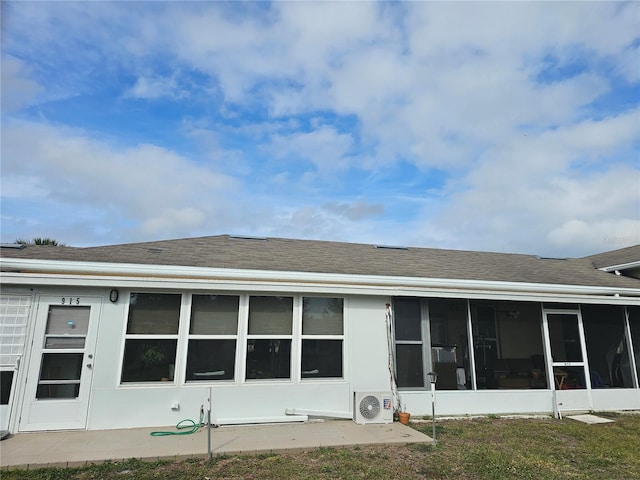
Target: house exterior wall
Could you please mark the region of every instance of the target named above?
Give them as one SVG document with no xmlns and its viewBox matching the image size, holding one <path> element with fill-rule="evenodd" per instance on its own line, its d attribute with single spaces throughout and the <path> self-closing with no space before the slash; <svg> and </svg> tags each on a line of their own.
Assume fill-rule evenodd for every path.
<svg viewBox="0 0 640 480">
<path fill-rule="evenodd" d="M 126 302 L 108 305 L 101 320 L 93 382 L 93 388 L 88 429 L 126 428 L 133 426 L 163 426 L 172 425 L 185 418 L 196 418 L 202 404 L 207 408 L 210 392 L 212 396 L 212 420 L 216 423 L 243 423 L 287 420 L 285 410 L 351 415 L 354 390 L 390 391 L 386 352 L 387 344 L 384 313 L 387 298 L 345 297 L 345 375 L 344 379 L 309 381 L 236 381 L 229 383 L 146 384 L 128 385 L 117 384 L 121 364 L 123 339 L 126 326 Z M 121 295 L 126 297 L 127 291 L 121 291 Z M 180 409 L 171 409 L 178 403 Z"/>
<path fill-rule="evenodd" d="M 211 288 L 186 289 L 170 280 L 162 281 L 163 288 L 139 289 L 115 283 L 108 287 L 50 286 L 9 287 L 11 294 L 29 299 L 32 305 L 29 311 L 23 360 L 15 376 L 14 385 L 26 385 L 29 368 L 40 361 L 40 351 L 36 348 L 44 339 L 34 336 L 39 300 L 43 298 L 91 297 L 101 300 L 85 428 L 102 429 L 155 426 L 162 427 L 171 426 L 186 418 L 197 419 L 201 406 L 206 409 L 210 397 L 213 423 L 239 423 L 292 420 L 287 412 L 351 416 L 353 409 L 353 393 L 361 391 L 391 391 L 389 365 L 386 306 L 393 297 L 377 294 L 344 294 L 344 378 L 312 381 L 289 380 L 285 381 L 248 381 L 188 383 L 174 382 L 135 384 L 123 384 L 119 381 L 126 335 L 129 293 L 136 291 L 179 293 L 183 295 L 224 291 L 219 284 Z M 548 388 L 535 390 L 468 390 L 436 392 L 436 415 L 506 414 L 511 413 L 552 413 L 561 402 L 564 409 L 607 410 L 640 409 L 640 388 L 602 390 L 558 391 Z M 414 416 L 431 415 L 432 393 L 428 385 L 423 389 L 400 389 L 401 401 Z M 31 399 L 22 387 L 15 390 L 11 404 L 2 411 L 4 424 L 13 432 L 21 429 L 21 418 Z M 232 291 L 244 295 L 250 294 L 319 295 L 339 296 L 337 287 L 330 291 L 288 288 L 274 293 L 273 287 L 262 289 L 257 284 L 240 290 L 235 284 Z M 512 318 L 502 326 L 512 334 L 521 336 L 529 334 L 518 330 Z M 114 287 L 119 289 L 119 300 L 114 302 L 109 301 L 109 292 Z M 422 292 L 429 297 L 437 297 L 441 292 Z M 450 294 L 451 298 L 466 298 L 461 294 Z M 396 289 L 394 296 L 403 292 Z"/>
</svg>

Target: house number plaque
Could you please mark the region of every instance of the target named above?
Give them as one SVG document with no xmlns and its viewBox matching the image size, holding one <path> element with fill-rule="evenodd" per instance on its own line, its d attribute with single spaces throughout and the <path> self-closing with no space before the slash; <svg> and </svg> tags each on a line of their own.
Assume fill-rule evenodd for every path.
<svg viewBox="0 0 640 480">
<path fill-rule="evenodd" d="M 61 304 L 64 305 L 80 305 L 80 297 L 62 297 L 61 300 Z"/>
</svg>

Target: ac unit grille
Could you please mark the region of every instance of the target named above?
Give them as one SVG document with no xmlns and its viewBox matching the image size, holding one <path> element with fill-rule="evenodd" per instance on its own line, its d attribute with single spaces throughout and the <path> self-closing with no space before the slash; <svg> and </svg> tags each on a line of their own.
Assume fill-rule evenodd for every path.
<svg viewBox="0 0 640 480">
<path fill-rule="evenodd" d="M 375 419 L 379 415 L 380 411 L 380 403 L 377 397 L 373 395 L 367 395 L 360 400 L 359 406 L 360 414 L 365 418 L 370 420 Z"/>
</svg>

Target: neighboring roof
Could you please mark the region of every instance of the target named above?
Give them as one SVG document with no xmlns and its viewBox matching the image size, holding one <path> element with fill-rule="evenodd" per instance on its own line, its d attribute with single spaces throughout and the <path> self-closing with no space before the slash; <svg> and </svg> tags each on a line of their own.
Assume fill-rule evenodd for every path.
<svg viewBox="0 0 640 480">
<path fill-rule="evenodd" d="M 216 236 L 83 248 L 42 246 L 27 246 L 23 249 L 1 248 L 1 255 L 5 258 L 117 263 L 253 270 L 303 272 L 356 275 L 379 275 L 383 276 L 513 282 L 630 288 L 640 288 L 640 280 L 613 275 L 594 268 L 591 257 L 571 259 L 549 259 L 530 255 L 448 250 L 427 248 L 403 248 L 323 241 L 241 237 L 221 235 Z"/>
<path fill-rule="evenodd" d="M 594 267 L 599 269 L 626 265 L 640 264 L 640 244 L 612 251 L 597 254 L 586 257 L 584 257 L 592 261 Z"/>
</svg>

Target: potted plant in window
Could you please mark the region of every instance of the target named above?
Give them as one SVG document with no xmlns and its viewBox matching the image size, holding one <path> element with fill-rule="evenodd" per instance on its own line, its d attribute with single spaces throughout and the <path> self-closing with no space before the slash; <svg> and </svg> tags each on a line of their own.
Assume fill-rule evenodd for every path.
<svg viewBox="0 0 640 480">
<path fill-rule="evenodd" d="M 168 372 L 164 372 L 166 354 L 164 350 L 161 346 L 149 343 L 140 344 L 136 357 L 139 363 L 146 368 L 154 372 L 151 374 L 158 377 L 158 379 L 168 381 Z"/>
</svg>

